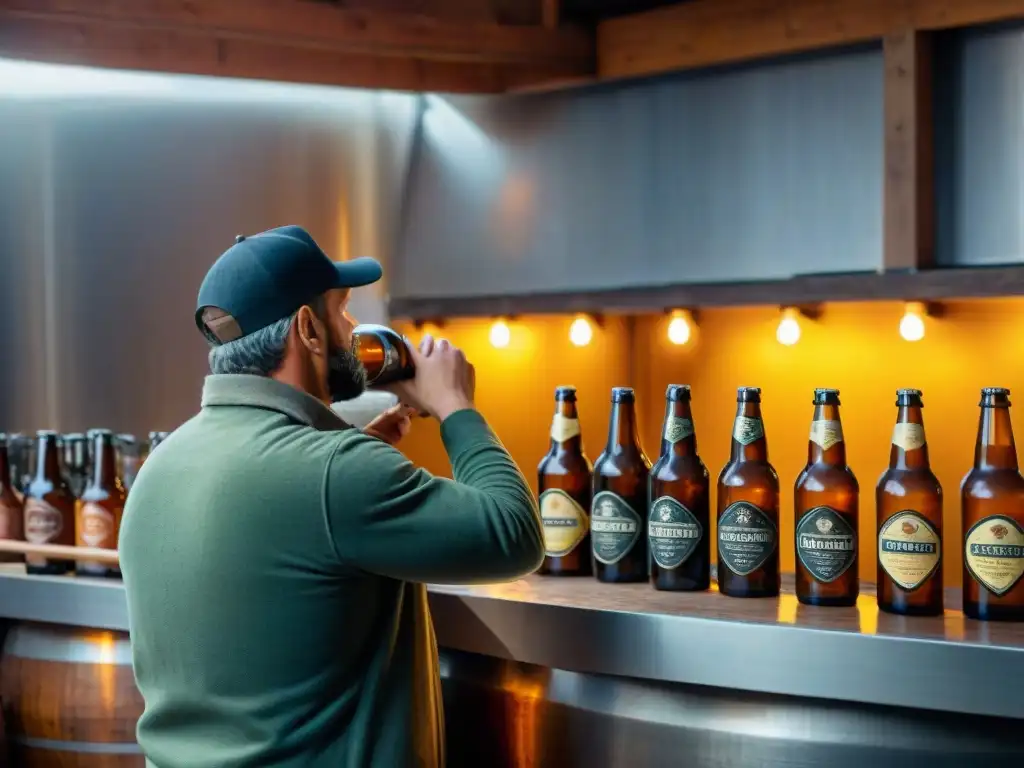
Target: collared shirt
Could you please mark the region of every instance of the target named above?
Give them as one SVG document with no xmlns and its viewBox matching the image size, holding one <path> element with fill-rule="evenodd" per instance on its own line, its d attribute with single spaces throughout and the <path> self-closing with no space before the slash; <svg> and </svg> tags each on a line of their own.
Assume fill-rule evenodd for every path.
<svg viewBox="0 0 1024 768">
<path fill-rule="evenodd" d="M 177 430 L 146 460 L 129 495 L 120 534 L 121 567 L 127 592 L 135 677 L 146 704 L 136 732 L 150 765 L 162 768 L 224 768 L 228 766 L 392 768 L 444 765 L 443 724 L 436 646 L 424 586 L 427 582 L 464 583 L 517 578 L 537 568 L 543 555 L 539 513 L 525 479 L 478 411 L 460 410 L 442 423 L 442 440 L 452 462 L 454 480 L 436 477 L 412 465 L 398 450 L 348 425 L 317 399 L 273 379 L 247 375 L 211 375 L 205 382 L 201 411 Z"/>
</svg>

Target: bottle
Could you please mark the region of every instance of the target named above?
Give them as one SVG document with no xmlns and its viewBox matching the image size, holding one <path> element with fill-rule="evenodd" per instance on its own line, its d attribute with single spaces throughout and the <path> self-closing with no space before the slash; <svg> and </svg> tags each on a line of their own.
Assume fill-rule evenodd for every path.
<svg viewBox="0 0 1024 768">
<path fill-rule="evenodd" d="M 9 459 L 8 436 L 0 432 L 0 539 L 18 541 L 24 541 L 23 525 L 24 521 L 24 513 L 22 501 L 14 490 L 12 480 L 12 473 Z M 24 557 L 16 553 L 0 553 L 0 562 L 24 562 Z"/>
<path fill-rule="evenodd" d="M 922 414 L 923 405 L 921 391 L 913 389 L 901 389 L 896 391 L 898 412 L 892 438 L 889 467 L 881 476 L 876 487 L 876 503 L 878 524 L 877 599 L 879 608 L 885 612 L 903 615 L 939 615 L 943 612 L 942 534 L 943 510 L 942 487 L 930 468 Z"/>
<path fill-rule="evenodd" d="M 91 431 L 94 461 L 92 475 L 76 506 L 76 545 L 82 547 L 95 547 L 107 549 L 116 549 L 126 494 L 117 472 L 116 452 L 112 433 L 108 430 L 98 429 Z M 76 572 L 80 575 L 118 578 L 120 574 L 118 567 L 98 562 L 79 560 L 76 564 Z"/>
<path fill-rule="evenodd" d="M 70 433 L 62 436 L 61 446 L 62 462 L 68 484 L 74 496 L 79 498 L 89 478 L 89 460 L 86 435 L 78 433 Z"/>
<path fill-rule="evenodd" d="M 413 378 L 415 371 L 410 351 L 405 341 L 396 331 L 383 325 L 369 324 L 360 324 L 353 331 L 353 351 L 365 369 L 367 374 L 366 383 L 369 387 L 378 387 L 397 381 Z"/>
<path fill-rule="evenodd" d="M 964 537 L 963 610 L 968 617 L 983 620 L 1024 621 L 1024 479 L 1019 471 L 1010 415 L 1009 389 L 984 388 L 980 404 L 981 412 L 973 467 L 961 484 L 961 495 Z"/>
<path fill-rule="evenodd" d="M 769 462 L 767 444 L 760 407 L 761 389 L 754 387 L 739 387 L 737 394 L 737 408 L 731 444 L 731 457 L 718 477 L 718 582 L 721 593 L 733 597 L 763 597 L 778 596 L 780 588 L 779 556 L 778 551 L 779 483 L 776 471 Z"/>
<path fill-rule="evenodd" d="M 666 408 L 663 426 L 660 456 L 651 471 L 650 480 L 648 524 L 651 582 L 654 589 L 669 591 L 698 591 L 710 588 L 710 487 L 709 472 L 699 456 L 690 405 L 691 397 L 690 387 L 686 385 L 669 385 L 666 392 Z"/>
<path fill-rule="evenodd" d="M 27 487 L 24 502 L 24 533 L 27 541 L 36 544 L 53 544 L 73 546 L 75 542 L 75 530 L 74 497 L 61 471 L 57 437 L 57 433 L 49 430 L 39 430 L 36 437 L 35 474 Z M 42 574 L 59 575 L 73 570 L 73 561 L 48 559 L 35 555 L 26 555 L 26 569 L 29 574 Z"/>
<path fill-rule="evenodd" d="M 114 439 L 117 468 L 117 474 L 120 478 L 126 492 L 130 491 L 143 460 L 140 448 L 135 436 L 129 433 L 120 433 Z M 109 430 L 95 429 L 90 431 L 90 438 L 95 437 L 95 434 L 106 432 Z M 94 452 L 98 444 L 92 439 Z M 94 456 L 93 460 L 97 462 L 98 458 Z"/>
<path fill-rule="evenodd" d="M 544 533 L 545 557 L 539 572 L 552 575 L 592 575 L 589 509 L 592 498 L 592 464 L 584 452 L 577 410 L 576 387 L 562 386 L 555 390 L 555 412 L 551 427 L 549 451 L 538 467 L 538 497 Z"/>
<path fill-rule="evenodd" d="M 845 445 L 839 410 L 840 404 L 839 391 L 835 389 L 815 389 L 813 402 L 814 410 L 809 435 L 807 464 L 796 480 L 794 490 L 795 503 L 796 595 L 801 604 L 824 606 L 854 606 L 859 593 L 858 557 L 859 487 L 857 479 L 847 464 Z"/>
<path fill-rule="evenodd" d="M 591 534 L 594 573 L 599 581 L 610 583 L 641 582 L 648 579 L 648 552 L 642 514 L 647 505 L 648 479 L 651 465 L 640 444 L 636 419 L 634 389 L 626 387 L 615 387 L 612 391 L 612 405 L 607 443 L 594 468 L 591 513 Z"/>
</svg>

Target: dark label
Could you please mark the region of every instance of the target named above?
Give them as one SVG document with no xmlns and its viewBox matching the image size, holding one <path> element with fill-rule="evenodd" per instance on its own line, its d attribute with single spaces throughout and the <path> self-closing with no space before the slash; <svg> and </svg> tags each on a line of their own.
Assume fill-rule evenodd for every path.
<svg viewBox="0 0 1024 768">
<path fill-rule="evenodd" d="M 745 576 L 755 571 L 765 563 L 775 551 L 777 543 L 777 529 L 775 523 L 759 508 L 750 502 L 740 501 L 729 505 L 719 518 L 718 531 L 718 551 L 723 564 L 736 575 Z"/>
<path fill-rule="evenodd" d="M 639 538 L 641 530 L 642 519 L 630 505 L 621 497 L 613 492 L 601 491 L 594 495 L 591 510 L 591 535 L 592 547 L 595 559 L 604 564 L 613 564 L 623 559 L 631 550 Z"/>
<path fill-rule="evenodd" d="M 824 583 L 833 582 L 843 575 L 856 561 L 857 551 L 857 533 L 846 519 L 837 511 L 824 505 L 810 509 L 799 521 L 796 528 L 796 544 L 797 554 L 801 562 L 815 580 Z"/>
<path fill-rule="evenodd" d="M 703 535 L 702 527 L 694 515 L 674 498 L 663 496 L 652 502 L 648 524 L 648 534 L 652 558 L 659 567 L 666 569 L 677 568 L 687 560 L 694 552 Z"/>
</svg>

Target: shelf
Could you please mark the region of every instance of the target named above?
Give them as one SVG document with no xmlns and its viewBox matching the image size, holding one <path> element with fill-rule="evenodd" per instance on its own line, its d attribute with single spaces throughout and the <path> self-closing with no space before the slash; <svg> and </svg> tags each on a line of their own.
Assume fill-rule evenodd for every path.
<svg viewBox="0 0 1024 768">
<path fill-rule="evenodd" d="M 391 318 L 422 321 L 462 317 L 482 317 L 580 313 L 635 314 L 661 313 L 667 309 L 777 304 L 782 305 L 806 305 L 827 302 L 876 300 L 932 300 L 1024 295 L 1024 265 L 1010 266 L 938 269 L 914 272 L 850 273 L 803 275 L 783 280 L 763 281 L 675 284 L 617 289 L 571 291 L 544 293 L 455 297 L 393 298 L 388 301 Z"/>
</svg>

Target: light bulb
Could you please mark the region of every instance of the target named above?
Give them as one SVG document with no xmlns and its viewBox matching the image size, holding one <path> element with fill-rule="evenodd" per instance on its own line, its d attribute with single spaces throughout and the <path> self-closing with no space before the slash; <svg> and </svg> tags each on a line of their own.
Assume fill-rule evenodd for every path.
<svg viewBox="0 0 1024 768">
<path fill-rule="evenodd" d="M 924 316 L 925 312 L 924 306 L 919 302 L 908 302 L 905 307 L 905 312 L 900 321 L 899 330 L 901 336 L 905 341 L 914 342 L 921 340 L 925 334 Z"/>
<path fill-rule="evenodd" d="M 503 348 L 509 346 L 511 334 L 510 329 L 506 322 L 502 320 L 497 320 L 492 324 L 489 335 L 490 342 L 494 348 Z"/>
<path fill-rule="evenodd" d="M 678 345 L 684 345 L 690 340 L 692 332 L 689 313 L 683 310 L 676 310 L 673 314 L 667 329 L 669 341 L 673 344 Z"/>
<path fill-rule="evenodd" d="M 799 323 L 799 312 L 793 307 L 783 309 L 781 318 L 777 329 L 776 336 L 779 343 L 788 346 L 796 344 L 799 340 L 801 335 L 801 331 Z"/>
<path fill-rule="evenodd" d="M 579 316 L 572 323 L 569 334 L 571 343 L 578 347 L 582 347 L 588 345 L 592 338 L 593 333 L 590 323 L 586 317 Z"/>
</svg>

